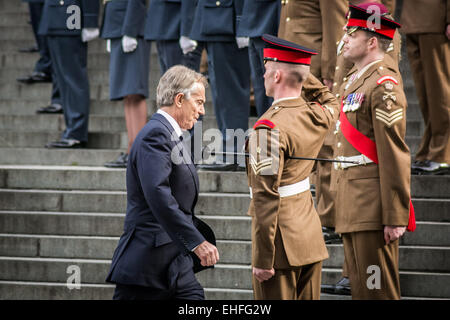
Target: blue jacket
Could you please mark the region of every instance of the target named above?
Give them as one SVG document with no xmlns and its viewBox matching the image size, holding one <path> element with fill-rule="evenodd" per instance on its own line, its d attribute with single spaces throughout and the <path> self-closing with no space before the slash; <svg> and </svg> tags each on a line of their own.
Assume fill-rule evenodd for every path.
<svg viewBox="0 0 450 320">
<path fill-rule="evenodd" d="M 127 183 L 127 211 L 124 226 L 124 231 L 113 256 L 110 272 L 106 281 L 120 283 L 153 286 L 157 280 L 154 275 L 160 274 L 167 264 L 167 260 L 174 257 L 166 256 L 160 251 L 161 246 L 171 243 L 167 255 L 176 247 L 180 254 L 188 253 L 205 239 L 193 224 L 193 214 L 198 195 L 199 186 L 198 177 L 194 165 L 185 163 L 181 161 L 173 161 L 173 156 L 179 155 L 181 143 L 177 138 L 173 138 L 174 130 L 166 119 L 161 115 L 156 113 L 139 133 L 131 149 L 128 162 L 126 179 Z"/>
<path fill-rule="evenodd" d="M 86 28 L 98 28 L 99 2 L 98 0 L 45 0 L 41 21 L 38 33 L 42 35 L 78 36 L 81 35 L 81 29 Z M 79 18 L 80 24 L 79 28 L 69 29 L 68 26 L 72 25 L 74 21 L 78 21 L 76 16 L 77 10 L 70 6 L 77 6 L 80 10 L 80 16 Z"/>
<path fill-rule="evenodd" d="M 236 33 L 243 7 L 243 0 L 197 0 L 192 26 L 190 33 L 190 38 L 194 40 L 203 41 L 235 41 Z M 191 0 L 182 0 L 185 1 L 193 1 Z"/>
<path fill-rule="evenodd" d="M 101 38 L 107 39 L 120 38 L 126 35 L 130 37 L 136 38 L 144 35 L 145 16 L 146 8 L 146 0 L 113 0 L 106 3 L 105 7 L 100 35 Z"/>
<path fill-rule="evenodd" d="M 152 40 L 178 40 L 180 37 L 181 11 L 181 0 L 151 0 L 147 14 L 145 26 L 145 39 Z"/>
<path fill-rule="evenodd" d="M 259 37 L 265 34 L 277 35 L 280 18 L 281 4 L 279 0 L 243 0 L 244 4 L 243 11 L 237 31 L 237 36 L 254 37 Z"/>
</svg>

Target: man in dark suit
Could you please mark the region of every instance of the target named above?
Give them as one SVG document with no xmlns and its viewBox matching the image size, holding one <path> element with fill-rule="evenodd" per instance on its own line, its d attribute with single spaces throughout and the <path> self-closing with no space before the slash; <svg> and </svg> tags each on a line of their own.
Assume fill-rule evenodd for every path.
<svg viewBox="0 0 450 320">
<path fill-rule="evenodd" d="M 89 83 L 87 73 L 87 42 L 99 36 L 98 22 L 99 0 L 75 0 L 71 1 L 57 0 L 45 0 L 42 18 L 39 28 L 39 34 L 47 36 L 52 65 L 61 94 L 66 128 L 62 136 L 61 140 L 48 143 L 45 147 L 52 148 L 78 148 L 86 145 L 88 138 L 88 124 L 90 95 L 89 90 Z"/>
<path fill-rule="evenodd" d="M 188 149 L 182 143 L 182 130 L 191 129 L 200 115 L 204 114 L 205 92 L 206 80 L 202 75 L 183 66 L 174 66 L 165 73 L 160 80 L 157 90 L 157 104 L 159 109 L 137 136 L 131 149 L 127 170 L 127 212 L 124 225 L 124 232 L 113 255 L 110 271 L 106 281 L 117 284 L 113 299 L 186 299 L 199 300 L 204 299 L 203 289 L 194 276 L 192 253 L 199 258 L 202 266 L 212 266 L 218 261 L 219 255 L 216 247 L 207 240 L 194 225 L 194 209 L 198 196 L 199 187 L 197 174 Z"/>
</svg>

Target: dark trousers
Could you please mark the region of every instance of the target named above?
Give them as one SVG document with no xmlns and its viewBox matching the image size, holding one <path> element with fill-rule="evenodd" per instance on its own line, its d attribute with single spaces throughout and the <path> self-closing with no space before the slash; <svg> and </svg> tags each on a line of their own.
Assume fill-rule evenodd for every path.
<svg viewBox="0 0 450 320">
<path fill-rule="evenodd" d="M 223 149 L 230 152 L 242 151 L 244 140 L 234 137 L 239 135 L 236 130 L 242 130 L 243 134 L 248 128 L 250 101 L 250 69 L 248 52 L 248 48 L 238 49 L 236 42 L 206 42 L 206 48 L 208 56 L 208 72 L 211 89 L 213 103 L 218 127 L 222 134 Z"/>
<path fill-rule="evenodd" d="M 161 75 L 165 73 L 172 66 L 180 64 L 185 66 L 191 69 L 198 71 L 199 69 L 203 47 L 201 44 L 193 51 L 187 54 L 183 54 L 178 40 L 157 40 L 156 43 L 159 59 Z"/>
<path fill-rule="evenodd" d="M 56 81 L 56 77 L 53 71 L 51 62 L 50 51 L 49 52 L 47 37 L 39 34 L 38 33 L 39 26 L 41 19 L 43 7 L 44 3 L 29 3 L 30 18 L 33 31 L 39 51 L 40 57 L 35 66 L 34 71 L 52 75 L 52 85 L 53 83 L 52 91 L 51 104 L 62 104 L 61 98 L 57 82 Z"/>
<path fill-rule="evenodd" d="M 66 128 L 62 137 L 64 139 L 75 139 L 86 143 L 88 139 L 88 122 L 90 97 L 89 84 L 87 72 L 87 44 L 82 42 L 80 36 L 48 36 L 48 43 L 53 67 L 57 82 L 60 89 Z"/>
<path fill-rule="evenodd" d="M 266 96 L 264 82 L 264 77 L 265 69 L 263 59 L 263 50 L 265 46 L 265 42 L 261 38 L 257 37 L 255 38 L 250 38 L 249 45 L 249 59 L 251 71 L 251 77 L 254 94 L 255 106 L 256 106 L 257 116 L 260 117 L 264 114 L 271 105 L 274 99 Z"/>
</svg>

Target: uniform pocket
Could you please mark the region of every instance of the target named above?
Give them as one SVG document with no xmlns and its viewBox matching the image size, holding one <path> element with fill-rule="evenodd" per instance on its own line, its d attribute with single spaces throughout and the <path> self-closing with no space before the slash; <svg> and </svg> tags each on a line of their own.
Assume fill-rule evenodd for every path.
<svg viewBox="0 0 450 320">
<path fill-rule="evenodd" d="M 202 17 L 202 21 L 201 28 L 202 34 L 207 35 L 215 36 L 226 35 L 234 35 L 235 22 L 234 19 L 233 4 L 232 0 L 206 0 L 204 4 L 204 11 Z"/>
</svg>

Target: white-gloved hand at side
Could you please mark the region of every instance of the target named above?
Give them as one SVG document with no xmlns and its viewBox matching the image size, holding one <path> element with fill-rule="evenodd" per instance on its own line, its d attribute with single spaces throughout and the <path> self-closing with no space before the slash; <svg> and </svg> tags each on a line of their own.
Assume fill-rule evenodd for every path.
<svg viewBox="0 0 450 320">
<path fill-rule="evenodd" d="M 236 42 L 239 49 L 241 49 L 249 46 L 249 37 L 236 37 Z"/>
<path fill-rule="evenodd" d="M 87 42 L 99 37 L 99 29 L 97 28 L 83 28 L 81 33 L 82 41 L 83 42 Z"/>
<path fill-rule="evenodd" d="M 179 40 L 179 44 L 183 52 L 183 54 L 186 54 L 195 50 L 198 44 L 197 41 L 191 39 L 185 36 L 181 36 Z"/>
<path fill-rule="evenodd" d="M 111 51 L 111 39 L 107 39 L 106 44 L 106 50 L 109 54 Z"/>
<path fill-rule="evenodd" d="M 122 47 L 124 52 L 127 53 L 134 51 L 137 48 L 138 42 L 136 38 L 129 37 L 125 35 L 125 36 L 122 37 Z"/>
</svg>

